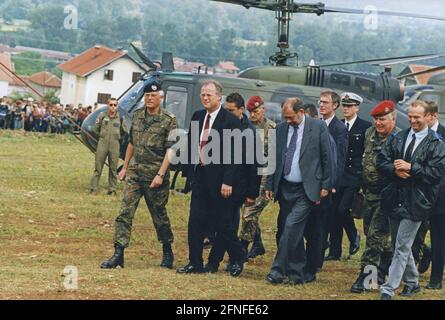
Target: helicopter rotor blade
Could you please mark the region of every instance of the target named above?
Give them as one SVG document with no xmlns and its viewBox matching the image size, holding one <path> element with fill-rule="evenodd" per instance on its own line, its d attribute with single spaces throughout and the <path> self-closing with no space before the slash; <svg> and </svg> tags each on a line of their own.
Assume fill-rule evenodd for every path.
<svg viewBox="0 0 445 320">
<path fill-rule="evenodd" d="M 138 56 L 142 61 L 144 63 L 151 69 L 153 70 L 157 70 L 158 68 L 141 50 L 132 43 L 130 43 L 131 46 L 134 50 Z"/>
<path fill-rule="evenodd" d="M 328 64 L 318 66 L 324 68 L 326 67 L 330 67 L 348 65 L 357 64 L 361 64 L 365 63 L 378 66 L 387 66 L 409 62 L 433 59 L 445 57 L 445 53 L 439 53 L 435 54 L 414 55 L 397 57 L 381 58 L 364 60 L 360 60 L 347 62 Z"/>
<path fill-rule="evenodd" d="M 438 67 L 434 67 L 430 69 L 416 72 L 411 73 L 402 75 L 397 77 L 398 81 L 399 80 L 409 77 L 414 76 L 431 73 L 440 71 L 445 70 L 445 66 L 440 66 Z"/>
<path fill-rule="evenodd" d="M 379 15 L 393 16 L 402 17 L 415 18 L 433 20 L 445 21 L 445 17 L 432 16 L 430 15 L 415 14 L 403 12 L 389 11 L 381 10 L 377 10 L 375 13 Z M 343 8 L 329 7 L 325 7 L 323 12 L 338 13 L 361 14 L 368 14 L 373 13 L 369 10 L 355 9 Z"/>
</svg>

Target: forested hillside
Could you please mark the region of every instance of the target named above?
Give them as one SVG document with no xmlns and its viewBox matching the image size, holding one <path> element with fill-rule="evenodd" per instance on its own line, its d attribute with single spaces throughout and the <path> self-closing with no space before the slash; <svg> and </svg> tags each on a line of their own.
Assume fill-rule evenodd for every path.
<svg viewBox="0 0 445 320">
<path fill-rule="evenodd" d="M 17 19 L 30 21 L 28 28 L 14 30 L 0 29 L 0 42 L 12 45 L 23 45 L 78 53 L 98 43 L 114 47 L 129 48 L 130 41 L 140 41 L 151 57 L 157 59 L 163 51 L 172 51 L 174 55 L 190 60 L 213 64 L 222 59 L 233 60 L 242 68 L 267 63 L 269 57 L 276 49 L 277 27 L 273 12 L 251 9 L 247 10 L 240 6 L 217 3 L 206 0 L 66 0 L 3 0 L 0 5 L 0 15 L 5 23 L 14 24 Z M 301 65 L 314 58 L 317 63 L 345 61 L 370 58 L 445 51 L 445 23 L 432 23 L 424 20 L 402 19 L 379 17 L 377 30 L 371 30 L 366 25 L 366 17 L 333 14 L 321 16 L 297 14 L 291 24 L 291 49 L 299 53 Z M 78 8 L 78 29 L 68 30 L 64 28 L 64 22 L 68 14 L 63 10 L 68 4 Z M 326 4 L 333 6 L 353 6 L 361 9 L 374 1 L 331 1 Z M 416 10 L 409 0 L 404 10 Z M 437 8 L 437 1 L 431 0 L 431 9 Z M 377 6 L 382 4 L 382 0 L 374 0 Z M 371 70 L 362 65 L 361 70 Z M 427 10 L 429 1 L 424 1 Z M 436 9 L 438 15 L 444 13 Z"/>
</svg>

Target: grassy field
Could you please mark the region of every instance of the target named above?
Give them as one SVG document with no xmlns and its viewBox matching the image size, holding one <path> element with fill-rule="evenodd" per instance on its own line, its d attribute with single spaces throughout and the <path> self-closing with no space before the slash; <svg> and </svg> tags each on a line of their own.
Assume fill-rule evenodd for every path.
<svg viewBox="0 0 445 320">
<path fill-rule="evenodd" d="M 362 295 L 350 294 L 349 289 L 357 276 L 359 257 L 362 251 L 351 259 L 338 262 L 328 262 L 318 277 L 318 281 L 304 286 L 272 286 L 264 280 L 272 261 L 275 250 L 274 241 L 277 205 L 270 205 L 261 217 L 267 254 L 245 265 L 245 270 L 241 277 L 233 278 L 221 271 L 211 275 L 178 275 L 172 270 L 163 269 L 158 266 L 161 258 L 161 245 L 157 242 L 154 228 L 144 203 L 142 202 L 136 216 L 130 248 L 126 252 L 126 269 L 101 270 L 98 264 L 113 253 L 112 240 L 114 219 L 119 209 L 123 185 L 119 185 L 118 197 L 106 196 L 105 174 L 102 180 L 102 189 L 99 195 L 93 197 L 87 193 L 89 180 L 93 169 L 94 156 L 71 136 L 28 135 L 18 132 L 0 131 L 0 299 L 235 299 L 276 299 L 289 300 L 312 299 L 378 299 L 378 291 Z M 187 263 L 187 226 L 189 197 L 172 193 L 168 207 L 175 237 L 174 249 L 176 267 Z M 71 265 L 78 268 L 78 290 L 68 290 L 64 288 L 64 268 Z M 415 299 L 445 299 L 444 291 L 432 292 L 423 290 Z M 421 275 L 421 285 L 426 285 L 429 275 Z"/>
</svg>

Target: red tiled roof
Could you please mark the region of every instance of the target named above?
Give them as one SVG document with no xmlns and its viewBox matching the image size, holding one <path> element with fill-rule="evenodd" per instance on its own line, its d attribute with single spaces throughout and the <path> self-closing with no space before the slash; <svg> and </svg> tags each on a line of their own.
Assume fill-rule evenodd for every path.
<svg viewBox="0 0 445 320">
<path fill-rule="evenodd" d="M 29 80 L 34 83 L 38 84 L 38 85 L 46 87 L 61 88 L 62 82 L 60 78 L 49 72 L 39 72 L 29 77 Z"/>
<path fill-rule="evenodd" d="M 235 66 L 234 62 L 230 61 L 220 61 L 217 67 L 221 68 L 225 70 L 232 71 L 240 71 L 240 69 L 239 68 Z"/>
<path fill-rule="evenodd" d="M 61 70 L 66 72 L 75 74 L 82 77 L 85 77 L 104 66 L 109 64 L 118 59 L 127 55 L 127 51 L 118 50 L 114 50 L 104 46 L 96 46 L 82 53 L 70 60 L 58 66 Z"/>
</svg>

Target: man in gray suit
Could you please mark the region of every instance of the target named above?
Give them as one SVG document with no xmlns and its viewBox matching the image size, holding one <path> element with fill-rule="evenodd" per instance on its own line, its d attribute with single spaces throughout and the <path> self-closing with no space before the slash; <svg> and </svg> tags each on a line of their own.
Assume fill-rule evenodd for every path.
<svg viewBox="0 0 445 320">
<path fill-rule="evenodd" d="M 283 104 L 282 112 L 284 121 L 277 127 L 276 138 L 276 169 L 274 174 L 268 176 L 266 187 L 266 198 L 271 199 L 275 194 L 275 199 L 279 201 L 280 209 L 278 220 L 278 233 L 279 241 L 278 250 L 270 272 L 265 280 L 273 284 L 281 284 L 287 275 L 290 284 L 304 284 L 304 269 L 306 262 L 306 258 L 303 235 L 308 217 L 315 205 L 319 204 L 321 199 L 327 196 L 332 187 L 331 157 L 328 128 L 324 122 L 309 117 L 305 117 L 303 100 L 296 98 L 289 98 Z"/>
</svg>

